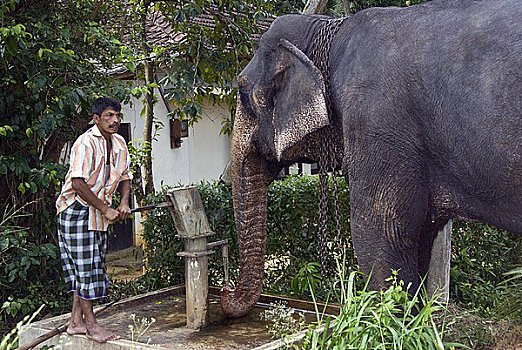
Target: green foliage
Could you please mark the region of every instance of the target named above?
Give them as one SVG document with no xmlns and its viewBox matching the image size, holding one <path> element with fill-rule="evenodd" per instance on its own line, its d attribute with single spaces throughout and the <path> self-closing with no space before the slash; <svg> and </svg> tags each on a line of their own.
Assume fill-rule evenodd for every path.
<svg viewBox="0 0 522 350">
<path fill-rule="evenodd" d="M 310 290 L 312 294 L 316 294 L 317 290 L 321 283 L 322 277 L 320 273 L 321 268 L 321 264 L 317 262 L 311 262 L 309 263 L 303 264 L 296 276 L 292 278 L 291 283 L 291 288 L 294 294 L 306 294 L 306 290 Z"/>
<path fill-rule="evenodd" d="M 285 179 L 273 182 L 268 189 L 266 266 L 265 271 L 264 291 L 295 296 L 307 299 L 311 299 L 310 285 L 319 298 L 324 300 L 328 297 L 329 281 L 323 281 L 319 274 L 319 258 L 317 254 L 317 235 L 318 179 L 314 176 L 290 176 Z M 450 299 L 472 310 L 480 310 L 485 315 L 501 314 L 498 307 L 509 299 L 509 293 L 519 295 L 519 279 L 502 284 L 506 278 L 505 273 L 516 266 L 520 266 L 522 238 L 483 224 L 454 222 L 453 238 Z M 147 274 L 149 278 L 163 285 L 183 283 L 184 261 L 175 254 L 183 250 L 183 244 L 176 234 L 169 211 L 165 209 L 158 209 L 150 212 L 145 224 L 146 255 L 151 271 Z M 210 240 L 228 239 L 230 244 L 230 278 L 232 282 L 237 281 L 238 271 L 238 252 L 230 185 L 217 182 L 198 184 L 198 188 L 212 229 L 216 234 Z M 329 220 L 330 262 L 331 271 L 335 271 L 336 259 L 345 259 L 346 271 L 357 270 L 354 252 L 349 243 L 349 191 L 343 179 L 338 179 L 341 207 L 343 234 L 341 241 L 336 236 L 333 217 Z M 210 257 L 210 284 L 222 286 L 224 278 L 223 266 L 219 253 Z M 163 193 L 154 197 L 153 202 L 160 202 L 165 199 Z M 358 288 L 363 287 L 361 278 L 358 282 Z"/>
<path fill-rule="evenodd" d="M 29 215 L 22 212 L 26 207 L 6 209 L 0 218 L 0 284 L 2 291 L 0 302 L 0 328 L 5 324 L 12 322 L 32 313 L 43 303 L 50 312 L 60 310 L 64 303 L 65 287 L 60 277 L 60 264 L 58 248 L 54 245 L 49 243 L 37 244 L 30 239 L 30 233 L 26 228 L 16 225 L 16 221 Z"/>
<path fill-rule="evenodd" d="M 443 308 L 433 299 L 428 299 L 416 290 L 412 297 L 402 281 L 397 281 L 396 276 L 392 276 L 390 288 L 380 291 L 367 291 L 366 286 L 359 292 L 356 287 L 356 272 L 351 272 L 346 282 L 342 270 L 338 276 L 341 292 L 339 302 L 341 306 L 340 314 L 336 317 L 327 317 L 323 331 L 309 331 L 300 348 L 305 349 L 444 349 L 448 347 L 463 347 L 456 344 L 445 344 L 442 340 L 444 331 L 435 324 L 434 314 Z M 418 310 L 419 302 L 425 306 Z M 318 320 L 322 319 L 318 313 Z"/>
<path fill-rule="evenodd" d="M 296 13 L 301 13 L 305 5 L 306 1 L 300 0 L 276 0 L 273 7 L 274 13 L 278 15 Z"/>
<path fill-rule="evenodd" d="M 268 16 L 267 10 L 269 3 L 257 0 L 248 2 L 233 0 L 212 1 L 204 0 L 197 0 L 191 3 L 183 2 L 164 2 L 160 7 L 175 32 L 185 34 L 185 38 L 176 43 L 170 49 L 178 54 L 168 56 L 167 65 L 173 69 L 161 82 L 166 88 L 167 96 L 173 103 L 172 118 L 180 119 L 188 119 L 190 124 L 201 118 L 202 107 L 205 100 L 228 107 L 232 111 L 235 107 L 237 88 L 233 83 L 240 72 L 252 56 L 256 46 L 256 42 L 253 38 L 254 34 L 261 32 L 257 24 Z M 214 28 L 199 24 L 192 20 L 201 14 L 209 15 L 215 23 Z M 223 126 L 222 131 L 226 133 L 231 133 L 232 118 L 227 118 L 222 121 Z"/>
<path fill-rule="evenodd" d="M 504 298 L 505 290 L 515 288 L 515 280 L 503 284 L 506 278 L 505 273 L 517 266 L 522 265 L 522 237 L 510 233 L 481 223 L 454 222 L 452 236 L 452 252 L 450 298 L 470 310 L 479 310 L 483 316 L 490 316 L 498 313 L 498 307 Z M 518 316 L 521 316 L 519 308 Z"/>
<path fill-rule="evenodd" d="M 467 310 L 454 304 L 450 303 L 444 313 L 437 315 L 437 324 L 445 324 L 444 331 L 444 340 L 458 342 L 467 346 L 471 349 L 478 350 L 505 349 L 516 349 L 516 346 L 519 342 L 519 338 L 522 333 L 522 324 L 509 320 L 501 320 L 497 321 L 485 318 L 479 316 L 477 312 Z"/>
<path fill-rule="evenodd" d="M 36 198 L 52 199 L 66 170 L 57 164 L 61 149 L 66 141 L 73 139 L 86 124 L 90 116 L 90 104 L 95 97 L 110 92 L 122 100 L 126 94 L 125 89 L 108 75 L 102 74 L 121 53 L 119 41 L 108 35 L 100 24 L 89 20 L 89 15 L 95 10 L 93 1 L 42 1 L 35 3 L 24 1 L 11 1 L 10 6 L 2 6 L 0 33 L 0 112 L 4 125 L 0 130 L 0 202 L 3 207 L 13 195 L 16 206 Z M 52 203 L 41 200 L 35 211 L 48 210 Z M 40 222 L 31 226 L 41 230 L 45 225 Z"/>
<path fill-rule="evenodd" d="M 351 15 L 363 9 L 374 7 L 383 7 L 394 6 L 403 7 L 418 4 L 430 0 L 356 0 L 352 1 L 348 1 Z M 279 15 L 287 13 L 301 13 L 305 5 L 306 1 L 296 0 L 276 0 L 274 3 L 274 13 Z M 323 14 L 335 17 L 342 17 L 347 15 L 342 0 L 328 0 L 326 7 Z"/>
<path fill-rule="evenodd" d="M 58 255 L 55 222 L 55 198 L 67 170 L 59 161 L 61 151 L 66 142 L 74 139 L 83 129 L 90 118 L 90 106 L 94 98 L 108 94 L 124 100 L 127 93 L 126 87 L 105 73 L 121 55 L 121 45 L 116 37 L 108 34 L 101 24 L 95 21 L 96 3 L 90 0 L 42 1 L 11 0 L 0 3 L 0 113 L 2 120 L 0 130 L 0 210 L 3 214 L 0 241 L 1 322 L 12 321 L 32 312 L 42 303 L 50 306 L 49 312 L 56 311 L 63 302 L 61 295 L 64 287 L 60 277 L 60 260 Z M 25 212 L 38 213 L 38 215 L 19 215 L 18 211 L 10 208 L 23 208 Z"/>
<path fill-rule="evenodd" d="M 208 239 L 209 241 L 228 240 L 229 244 L 229 268 L 230 278 L 232 281 L 236 280 L 238 275 L 237 264 L 239 254 L 233 209 L 233 205 L 231 189 L 231 185 L 220 182 L 206 182 L 197 186 L 209 221 L 210 229 L 216 234 Z M 216 248 L 216 253 L 209 257 L 209 267 L 211 274 L 209 281 L 212 285 L 224 285 L 225 275 L 220 249 Z"/>
<path fill-rule="evenodd" d="M 183 283 L 184 279 L 184 260 L 175 254 L 184 250 L 182 240 L 176 237 L 177 232 L 175 228 L 168 208 L 161 208 L 149 211 L 143 224 L 142 236 L 145 242 L 143 249 L 144 259 L 147 265 L 147 277 L 153 279 L 158 283 L 157 287 L 163 287 Z M 149 199 L 151 203 L 158 203 L 165 201 L 165 192 L 162 192 Z M 168 190 L 165 187 L 164 191 Z"/>
<path fill-rule="evenodd" d="M 317 176 L 289 176 L 283 180 L 273 182 L 268 190 L 267 225 L 267 245 L 266 256 L 269 263 L 265 272 L 265 282 L 264 287 L 267 291 L 284 294 L 290 294 L 291 279 L 298 274 L 303 264 L 319 261 L 317 240 L 318 232 L 317 220 L 318 216 L 318 204 L 319 180 Z M 355 264 L 355 255 L 349 241 L 349 191 L 344 178 L 337 178 L 341 220 L 342 236 L 338 238 L 335 229 L 332 182 L 330 184 L 330 199 L 329 216 L 327 237 L 329 253 L 328 259 L 331 272 L 335 270 L 335 258 L 341 258 L 341 252 L 345 252 L 345 258 L 349 266 Z M 300 297 L 310 298 L 308 292 L 296 294 Z"/>
<path fill-rule="evenodd" d="M 504 282 L 507 286 L 503 294 L 503 300 L 499 306 L 500 312 L 503 316 L 517 318 L 522 320 L 522 266 L 514 269 L 503 274 L 509 278 Z"/>
<path fill-rule="evenodd" d="M 196 0 L 190 2 L 178 0 L 157 2 L 143 1 L 131 1 L 126 10 L 123 23 L 128 29 L 128 51 L 127 64 L 133 67 L 140 65 L 146 59 L 157 67 L 167 67 L 167 73 L 159 83 L 163 86 L 172 108 L 169 117 L 177 119 L 187 119 L 192 124 L 201 118 L 203 104 L 208 101 L 228 107 L 233 112 L 237 90 L 233 83 L 239 73 L 252 56 L 256 43 L 252 36 L 261 33 L 258 24 L 267 17 L 270 9 L 270 2 L 255 0 L 247 2 L 238 0 Z M 169 24 L 173 34 L 172 41 L 159 43 L 143 39 L 148 36 L 143 26 L 144 18 L 153 13 L 160 14 L 162 21 Z M 230 116 L 222 120 L 223 132 L 231 132 L 232 120 Z M 138 77 L 143 77 L 143 71 L 137 70 Z M 204 21 L 196 20 L 202 16 L 206 17 Z M 213 28 L 209 27 L 209 21 L 213 21 Z"/>
<path fill-rule="evenodd" d="M 143 237 L 145 241 L 144 250 L 144 256 L 147 262 L 147 273 L 143 278 L 152 279 L 159 282 L 163 286 L 180 284 L 184 282 L 184 259 L 176 254 L 184 250 L 183 242 L 177 235 L 169 210 L 165 208 L 160 208 L 149 212 L 146 220 L 143 224 Z M 224 239 L 228 239 L 230 246 L 229 254 L 233 257 L 229 260 L 231 267 L 231 280 L 237 273 L 237 259 L 238 255 L 230 185 L 222 184 L 215 182 L 208 183 L 204 182 L 197 186 L 209 221 L 210 228 L 215 234 L 208 241 L 216 241 Z M 220 252 L 210 256 L 209 261 L 210 278 L 209 283 L 215 285 L 224 285 L 224 270 Z M 149 199 L 151 203 L 161 202 L 165 200 L 165 192 L 171 188 L 165 187 L 162 192 Z"/>
<path fill-rule="evenodd" d="M 430 0 L 356 0 L 354 1 L 350 1 L 350 10 L 352 14 L 364 9 L 372 7 L 384 7 L 393 6 L 402 7 L 409 6 L 422 3 Z"/>
</svg>

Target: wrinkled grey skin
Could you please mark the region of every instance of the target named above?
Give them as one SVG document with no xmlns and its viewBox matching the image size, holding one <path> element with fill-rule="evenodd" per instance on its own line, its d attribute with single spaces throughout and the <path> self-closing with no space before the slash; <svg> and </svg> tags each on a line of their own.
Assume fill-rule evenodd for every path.
<svg viewBox="0 0 522 350">
<path fill-rule="evenodd" d="M 427 271 L 434 237 L 450 218 L 481 221 L 521 234 L 522 228 L 522 0 L 481 1 L 465 0 L 435 1 L 406 8 L 375 8 L 361 12 L 346 20 L 333 40 L 329 62 L 333 114 L 334 143 L 343 149 L 342 170 L 350 184 L 351 234 L 360 267 L 366 274 L 373 268 L 371 288 L 383 287 L 391 269 L 399 270 L 399 277 L 416 288 Z M 238 78 L 240 94 L 232 141 L 232 170 L 234 203 L 241 257 L 240 278 L 236 290 L 224 290 L 222 308 L 231 318 L 246 314 L 258 298 L 262 285 L 266 232 L 266 188 L 281 168 L 297 161 L 317 161 L 324 126 L 329 124 L 325 111 L 324 88 L 319 71 L 310 60 L 313 40 L 323 17 L 290 15 L 277 19 L 262 37 L 256 54 Z"/>
</svg>

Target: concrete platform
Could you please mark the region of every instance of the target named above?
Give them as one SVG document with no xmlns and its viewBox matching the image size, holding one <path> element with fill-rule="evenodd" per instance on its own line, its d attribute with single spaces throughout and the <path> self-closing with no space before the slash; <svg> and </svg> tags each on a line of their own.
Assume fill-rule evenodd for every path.
<svg viewBox="0 0 522 350">
<path fill-rule="evenodd" d="M 99 315 L 97 319 L 101 326 L 113 332 L 122 338 L 117 341 L 112 341 L 102 344 L 94 342 L 83 335 L 68 336 L 65 332 L 56 336 L 39 345 L 61 345 L 61 349 L 88 350 L 167 349 L 201 350 L 210 349 L 276 349 L 282 343 L 274 342 L 267 330 L 267 322 L 261 320 L 259 314 L 268 307 L 271 302 L 284 300 L 290 307 L 305 310 L 308 322 L 314 322 L 316 318 L 313 307 L 310 303 L 298 300 L 275 296 L 263 295 L 255 309 L 247 316 L 237 319 L 226 319 L 222 313 L 219 301 L 217 288 L 210 288 L 209 315 L 209 326 L 203 330 L 199 331 L 192 330 L 185 327 L 185 317 L 184 286 L 176 286 L 145 294 L 118 302 Z M 67 314 L 29 324 L 28 328 L 20 337 L 20 345 L 28 343 L 39 336 L 68 322 L 71 314 Z M 129 326 L 134 324 L 130 314 L 135 314 L 137 319 L 154 317 L 156 321 L 142 337 L 139 342 L 132 342 Z M 335 314 L 339 311 L 336 307 L 329 307 L 326 313 Z M 145 344 L 150 338 L 149 345 Z"/>
<path fill-rule="evenodd" d="M 127 281 L 136 279 L 143 275 L 143 254 L 140 247 L 132 247 L 122 250 L 108 253 L 106 259 L 106 270 L 111 280 Z"/>
</svg>

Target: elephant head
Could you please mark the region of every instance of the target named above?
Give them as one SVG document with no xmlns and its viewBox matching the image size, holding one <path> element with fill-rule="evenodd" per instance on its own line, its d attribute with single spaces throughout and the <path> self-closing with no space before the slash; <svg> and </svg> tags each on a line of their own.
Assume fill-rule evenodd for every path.
<svg viewBox="0 0 522 350">
<path fill-rule="evenodd" d="M 320 72 L 303 52 L 287 40 L 275 37 L 270 29 L 261 39 L 260 46 L 253 58 L 237 79 L 239 84 L 239 94 L 232 138 L 231 172 L 234 207 L 240 254 L 240 273 L 237 289 L 223 289 L 222 294 L 222 307 L 225 314 L 230 317 L 237 317 L 247 314 L 258 299 L 262 290 L 266 234 L 266 219 L 267 187 L 281 169 L 303 157 L 313 158 L 315 150 L 305 151 L 300 142 L 329 123 L 326 107 L 323 80 Z M 279 25 L 276 20 L 272 27 Z"/>
</svg>

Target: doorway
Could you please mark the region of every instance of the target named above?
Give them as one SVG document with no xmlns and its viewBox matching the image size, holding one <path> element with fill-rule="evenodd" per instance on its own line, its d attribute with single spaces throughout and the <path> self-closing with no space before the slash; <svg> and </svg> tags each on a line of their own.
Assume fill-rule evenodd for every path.
<svg viewBox="0 0 522 350">
<path fill-rule="evenodd" d="M 134 245 L 133 219 L 129 219 L 124 222 L 117 222 L 113 224 L 113 230 L 109 233 L 108 242 L 108 251 L 111 252 L 122 250 L 130 247 Z M 121 122 L 118 133 L 124 138 L 127 144 L 131 138 L 131 127 L 130 123 L 125 123 Z M 132 197 L 132 189 L 129 202 L 131 209 L 134 207 Z"/>
</svg>

